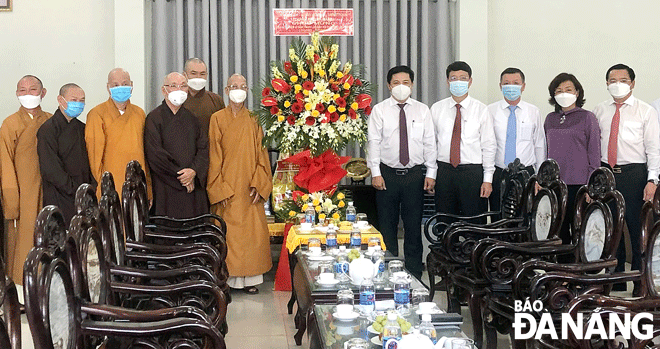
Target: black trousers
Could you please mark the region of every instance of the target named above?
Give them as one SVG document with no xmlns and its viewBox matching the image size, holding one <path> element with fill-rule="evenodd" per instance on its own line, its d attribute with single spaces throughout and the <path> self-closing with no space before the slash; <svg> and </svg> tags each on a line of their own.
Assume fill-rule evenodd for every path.
<svg viewBox="0 0 660 349">
<path fill-rule="evenodd" d="M 382 164 L 380 166 L 382 176 L 387 190 L 377 190 L 376 199 L 380 228 L 386 247 L 393 255 L 398 256 L 398 250 L 397 229 L 400 215 L 403 222 L 404 230 L 404 251 L 406 268 L 415 276 L 420 279 L 423 271 L 422 258 L 423 249 L 421 231 L 421 224 L 423 209 L 424 186 L 425 170 L 421 164 L 405 170 L 395 169 Z"/>
<path fill-rule="evenodd" d="M 481 186 L 483 182 L 483 168 L 481 164 L 474 164 L 460 165 L 455 168 L 450 163 L 438 162 L 438 169 L 435 186 L 435 206 L 437 212 L 468 216 L 472 216 L 486 212 L 488 202 L 486 198 L 481 198 L 480 195 Z M 447 224 L 456 220 L 450 219 L 446 219 Z M 485 224 L 485 219 L 481 221 Z"/>
<path fill-rule="evenodd" d="M 494 172 L 492 185 L 493 189 L 491 194 L 488 199 L 490 204 L 490 211 L 500 211 L 501 205 L 501 183 L 503 176 L 503 169 L 495 166 L 495 172 Z M 528 166 L 524 169 L 528 171 L 530 176 L 534 175 L 535 171 L 533 166 Z"/>
<path fill-rule="evenodd" d="M 641 264 L 641 210 L 644 202 L 643 197 L 644 193 L 644 189 L 647 184 L 647 168 L 646 164 L 630 164 L 628 165 L 616 166 L 613 170 L 616 183 L 616 188 L 623 196 L 625 203 L 625 219 L 631 241 L 632 257 L 631 270 L 640 270 Z M 623 235 L 617 253 L 618 264 L 615 271 L 623 271 L 625 267 L 626 256 L 625 241 Z M 609 165 L 604 162 L 600 165 L 612 169 Z"/>
<path fill-rule="evenodd" d="M 575 233 L 576 232 L 572 232 L 573 226 L 573 221 L 575 216 L 576 210 L 575 202 L 578 190 L 583 185 L 567 185 L 567 190 L 568 190 L 566 211 L 565 213 L 564 220 L 560 229 L 560 236 L 564 245 L 572 244 L 572 238 Z"/>
</svg>

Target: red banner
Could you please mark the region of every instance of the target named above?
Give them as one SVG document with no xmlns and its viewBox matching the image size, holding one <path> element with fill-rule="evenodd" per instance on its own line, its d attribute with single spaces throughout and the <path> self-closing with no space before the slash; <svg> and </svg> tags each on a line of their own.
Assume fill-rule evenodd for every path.
<svg viewBox="0 0 660 349">
<path fill-rule="evenodd" d="M 354 36 L 354 20 L 353 9 L 273 9 L 273 32 L 275 36 L 309 36 L 313 33 L 318 31 L 321 36 Z"/>
</svg>

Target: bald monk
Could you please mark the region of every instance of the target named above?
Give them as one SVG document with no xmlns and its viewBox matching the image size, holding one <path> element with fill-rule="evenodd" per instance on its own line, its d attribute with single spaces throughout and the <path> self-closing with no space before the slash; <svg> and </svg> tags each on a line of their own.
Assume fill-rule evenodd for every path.
<svg viewBox="0 0 660 349">
<path fill-rule="evenodd" d="M 122 188 L 126 165 L 133 160 L 137 160 L 146 171 L 148 192 L 151 200 L 151 189 L 150 176 L 145 161 L 143 135 L 146 115 L 143 109 L 131 103 L 130 99 L 132 94 L 133 86 L 129 73 L 121 68 L 115 68 L 110 71 L 108 75 L 107 89 L 109 94 L 109 99 L 90 110 L 87 116 L 87 121 L 85 129 L 85 137 L 90 167 L 95 180 L 100 183 L 102 174 L 106 171 L 110 172 L 115 179 L 115 187 L 121 198 Z M 100 196 L 100 186 L 96 194 Z"/>
<path fill-rule="evenodd" d="M 0 136 L 2 141 L 0 145 L 0 160 L 2 171 L 0 178 L 2 190 L 2 201 L 5 218 L 8 222 L 6 253 L 6 272 L 16 284 L 23 285 L 23 265 L 27 254 L 33 245 L 33 234 L 36 217 L 42 206 L 42 191 L 37 150 L 37 140 L 36 135 L 39 128 L 52 115 L 41 109 L 40 104 L 47 91 L 39 78 L 27 74 L 18 81 L 16 94 L 21 105 L 17 112 L 7 117 L 0 128 Z"/>
<path fill-rule="evenodd" d="M 225 91 L 230 101 L 228 107 L 212 115 L 210 123 L 209 137 L 210 151 L 209 182 L 207 188 L 213 213 L 220 215 L 227 223 L 227 236 L 228 254 L 226 259 L 230 276 L 228 283 L 231 288 L 240 289 L 249 294 L 259 293 L 256 285 L 263 283 L 263 274 L 270 270 L 272 265 L 270 250 L 269 235 L 263 202 L 270 196 L 272 188 L 271 168 L 266 150 L 262 145 L 262 129 L 246 107 L 244 102 L 247 95 L 247 81 L 242 75 L 234 74 L 229 78 Z"/>
<path fill-rule="evenodd" d="M 225 105 L 221 96 L 206 89 L 208 80 L 208 72 L 206 64 L 200 58 L 189 58 L 184 65 L 184 75 L 188 80 L 188 97 L 183 105 L 187 109 L 195 115 L 198 119 L 203 132 L 208 135 L 210 118 L 213 113 L 225 108 Z"/>
<path fill-rule="evenodd" d="M 188 96 L 188 89 L 187 80 L 182 74 L 174 72 L 169 74 L 165 77 L 161 91 L 164 97 L 163 103 L 148 114 L 146 120 L 144 135 L 146 159 L 152 175 L 153 197 L 152 214 L 161 215 L 177 218 L 191 218 L 208 212 L 208 201 L 205 188 L 208 171 L 208 136 L 202 132 L 197 118 L 189 111 L 181 106 Z"/>
<path fill-rule="evenodd" d="M 57 99 L 59 107 L 50 119 L 43 124 L 37 133 L 37 149 L 43 188 L 43 205 L 55 205 L 59 207 L 63 215 L 67 226 L 75 213 L 75 192 L 81 184 L 87 183 L 95 187 L 96 183 L 90 171 L 84 136 L 85 124 L 77 119 L 84 109 L 85 103 L 85 94 L 82 88 L 72 82 L 61 87 Z"/>
</svg>

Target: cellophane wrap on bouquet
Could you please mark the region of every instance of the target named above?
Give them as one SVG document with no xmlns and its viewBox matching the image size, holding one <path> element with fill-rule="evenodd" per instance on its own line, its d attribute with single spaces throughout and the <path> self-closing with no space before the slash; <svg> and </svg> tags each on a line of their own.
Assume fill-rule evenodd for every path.
<svg viewBox="0 0 660 349">
<path fill-rule="evenodd" d="M 341 166 L 351 158 L 336 155 L 349 143 L 355 143 L 363 146 L 367 140 L 367 118 L 371 111 L 373 86 L 363 78 L 361 66 L 353 66 L 349 61 L 343 64 L 338 59 L 339 45 L 330 37 L 321 37 L 316 33 L 311 36 L 311 44 L 305 44 L 300 38 L 294 39 L 289 50 L 289 60 L 272 62 L 269 77 L 254 91 L 261 91 L 259 108 L 255 111 L 265 132 L 263 145 L 278 148 L 281 153 L 295 154 L 284 161 L 300 166 L 299 171 L 293 178 L 296 188 L 292 190 L 291 185 L 287 183 L 289 177 L 282 172 L 281 180 L 276 172 L 274 184 L 274 209 L 279 220 L 294 221 L 310 201 L 317 211 L 317 219 L 332 218 L 335 222 L 344 217 L 345 207 L 344 194 L 336 191 L 338 182 L 347 174 Z"/>
</svg>

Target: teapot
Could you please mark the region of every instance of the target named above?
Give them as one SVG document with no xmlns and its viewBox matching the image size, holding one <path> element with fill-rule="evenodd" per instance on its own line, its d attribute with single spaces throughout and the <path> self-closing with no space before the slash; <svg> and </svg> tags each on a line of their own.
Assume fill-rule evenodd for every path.
<svg viewBox="0 0 660 349">
<path fill-rule="evenodd" d="M 350 263 L 349 268 L 349 275 L 352 279 L 352 283 L 356 285 L 360 285 L 364 279 L 369 278 L 373 278 L 377 274 L 377 270 L 378 266 L 373 263 L 370 259 L 365 258 L 362 256 L 359 258 L 355 259 Z"/>
</svg>

